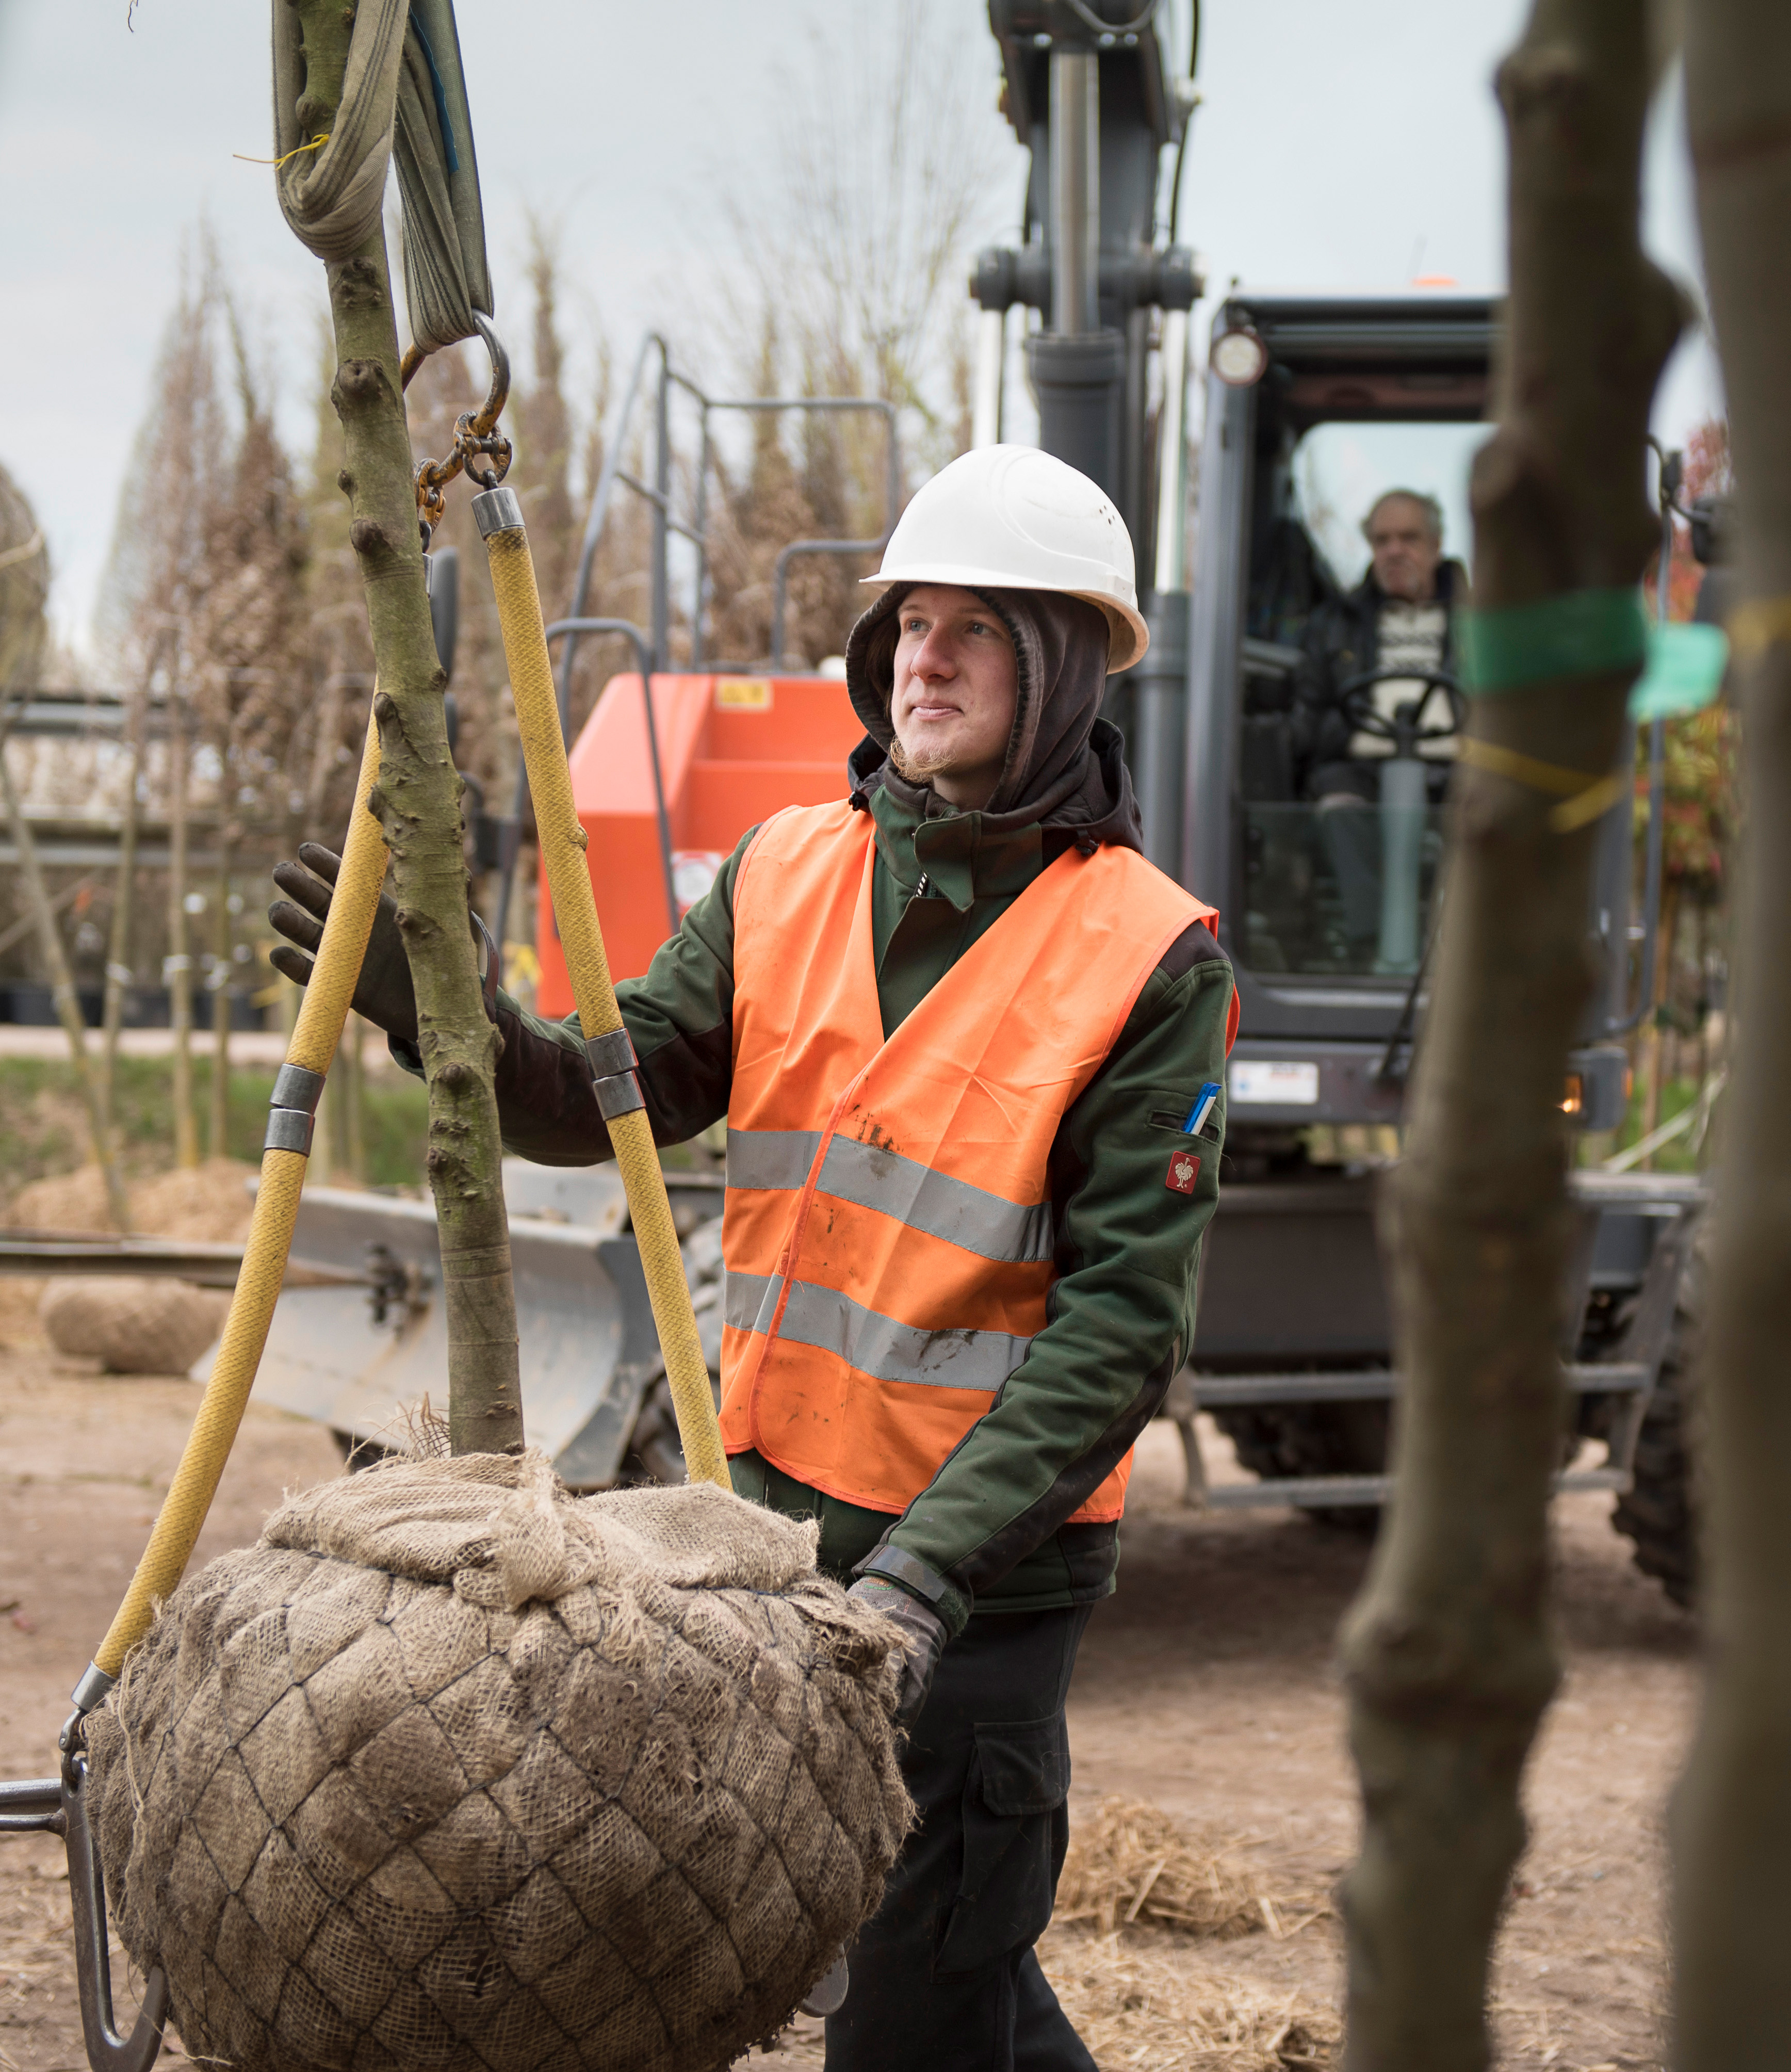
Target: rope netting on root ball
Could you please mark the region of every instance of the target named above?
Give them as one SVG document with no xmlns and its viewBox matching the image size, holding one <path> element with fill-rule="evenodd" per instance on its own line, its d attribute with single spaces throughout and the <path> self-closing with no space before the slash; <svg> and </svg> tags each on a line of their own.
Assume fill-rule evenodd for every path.
<svg viewBox="0 0 1791 2072">
<path fill-rule="evenodd" d="M 173 1594 L 89 1731 L 97 1831 L 122 1941 L 139 1966 L 163 1965 L 187 2052 L 250 2072 L 479 2067 L 495 2072 L 709 2072 L 778 2028 L 877 1904 L 912 1811 L 895 1760 L 893 1630 L 815 1570 L 815 1531 L 704 1484 L 569 1498 L 540 1454 L 393 1461 L 294 1498 L 271 1518 L 258 1545 L 220 1557 Z"/>
</svg>

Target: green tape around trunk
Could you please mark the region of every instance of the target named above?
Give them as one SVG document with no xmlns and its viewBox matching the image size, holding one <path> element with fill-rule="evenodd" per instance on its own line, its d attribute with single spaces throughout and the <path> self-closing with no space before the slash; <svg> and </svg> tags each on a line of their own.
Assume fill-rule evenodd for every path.
<svg viewBox="0 0 1791 2072">
<path fill-rule="evenodd" d="M 1647 653 L 1647 626 L 1639 590 L 1625 587 L 1574 591 L 1527 605 L 1460 613 L 1456 648 L 1462 659 L 1463 687 L 1469 696 L 1485 696 L 1518 689 L 1548 679 L 1609 672 L 1641 667 Z"/>
<path fill-rule="evenodd" d="M 1650 629 L 1648 668 L 1630 692 L 1629 717 L 1640 722 L 1694 713 L 1711 705 L 1720 689 L 1729 658 L 1730 641 L 1723 630 L 1711 624 L 1669 623 Z"/>
</svg>

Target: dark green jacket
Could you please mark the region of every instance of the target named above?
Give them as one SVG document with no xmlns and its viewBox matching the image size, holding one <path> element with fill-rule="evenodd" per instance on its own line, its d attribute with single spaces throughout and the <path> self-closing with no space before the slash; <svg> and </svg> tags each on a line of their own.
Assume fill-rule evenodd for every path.
<svg viewBox="0 0 1791 2072">
<path fill-rule="evenodd" d="M 1155 1412 L 1191 1343 L 1200 1239 L 1217 1198 L 1224 1097 L 1198 1140 L 1181 1129 L 1203 1083 L 1222 1082 L 1231 969 L 1208 930 L 1195 923 L 1149 976 L 1103 1068 L 1067 1112 L 1049 1160 L 1058 1272 L 1045 1325 L 988 1410 L 899 1519 L 818 1494 L 750 1453 L 733 1461 L 736 1489 L 783 1511 L 820 1518 L 822 1565 L 844 1578 L 877 1552 L 959 1631 L 971 1609 L 1029 1610 L 1086 1601 L 1110 1592 L 1118 1556 L 1115 1526 L 1065 1523 L 1111 1470 Z M 880 1007 L 886 1036 L 1071 839 L 1047 826 L 989 836 L 982 813 L 918 812 L 881 786 L 854 794 L 876 821 L 873 908 Z M 731 1071 L 734 883 L 748 836 L 643 977 L 618 985 L 618 1000 L 639 1058 L 648 1113 L 661 1145 L 686 1141 L 726 1114 Z M 507 1149 L 546 1165 L 588 1164 L 610 1155 L 575 1022 L 543 1023 L 499 994 L 499 1099 Z M 1168 1184 L 1172 1154 L 1187 1148 L 1202 1161 L 1191 1195 Z"/>
</svg>

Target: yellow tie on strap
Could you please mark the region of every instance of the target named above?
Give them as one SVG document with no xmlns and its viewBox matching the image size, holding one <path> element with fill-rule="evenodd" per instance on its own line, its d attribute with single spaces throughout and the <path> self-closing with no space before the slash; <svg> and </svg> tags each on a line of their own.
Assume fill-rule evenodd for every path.
<svg viewBox="0 0 1791 2072">
<path fill-rule="evenodd" d="M 208 1511 L 250 1394 L 285 1270 L 307 1161 L 306 1150 L 271 1144 L 264 1152 L 250 1231 L 224 1330 L 191 1432 L 135 1574 L 76 1697 L 86 1710 L 117 1678 L 127 1654 L 149 1626 L 156 1606 L 178 1585 Z M 388 854 L 380 824 L 364 807 L 379 768 L 378 730 L 371 713 L 340 870 L 285 1062 L 320 1083 L 332 1062 L 360 972 L 384 879 Z M 277 1105 L 269 1134 L 287 1116 L 294 1120 L 283 1133 L 309 1144 L 309 1112 Z"/>
<path fill-rule="evenodd" d="M 1728 615 L 1724 623 L 1734 656 L 1738 660 L 1751 660 L 1778 642 L 1791 642 L 1791 596 L 1782 595 L 1771 598 L 1748 599 L 1736 606 Z"/>
<path fill-rule="evenodd" d="M 730 1487 L 726 1456 L 656 1148 L 632 1075 L 632 1054 L 618 1006 L 585 854 L 586 837 L 576 811 L 532 557 L 517 498 L 509 489 L 495 488 L 474 498 L 472 508 L 487 549 L 516 717 L 554 912 L 585 1038 L 602 1090 L 608 1084 L 635 1104 L 605 1114 L 625 1188 L 661 1345 L 689 1478 Z"/>
<path fill-rule="evenodd" d="M 330 133 L 321 133 L 309 142 L 295 147 L 279 157 L 269 158 L 240 154 L 232 154 L 233 158 L 241 162 L 269 166 L 278 168 L 297 157 L 318 149 L 329 142 Z"/>
<path fill-rule="evenodd" d="M 1473 736 L 1462 736 L 1458 741 L 1457 759 L 1564 800 L 1548 815 L 1548 827 L 1555 833 L 1569 833 L 1600 817 L 1623 796 L 1633 781 L 1628 772 L 1618 771 L 1602 778 L 1593 778 L 1589 773 L 1545 762 Z"/>
</svg>

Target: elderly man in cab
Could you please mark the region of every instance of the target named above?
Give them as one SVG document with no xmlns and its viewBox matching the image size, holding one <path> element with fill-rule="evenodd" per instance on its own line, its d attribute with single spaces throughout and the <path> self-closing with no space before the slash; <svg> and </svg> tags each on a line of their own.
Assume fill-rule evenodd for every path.
<svg viewBox="0 0 1791 2072">
<path fill-rule="evenodd" d="M 1453 673 L 1451 612 L 1466 599 L 1466 571 L 1444 553 L 1442 508 L 1434 495 L 1396 487 L 1378 496 L 1362 524 L 1371 562 L 1360 584 L 1315 610 L 1306 629 L 1294 699 L 1294 738 L 1303 796 L 1317 805 L 1324 844 L 1337 878 L 1345 932 L 1354 956 L 1370 956 L 1379 925 L 1377 802 L 1381 761 L 1396 752 L 1394 723 L 1401 708 L 1425 698 L 1427 672 Z M 1451 701 L 1433 692 L 1424 708 L 1418 756 L 1432 766 L 1428 787 L 1433 803 L 1440 803 L 1456 750 Z"/>
</svg>

